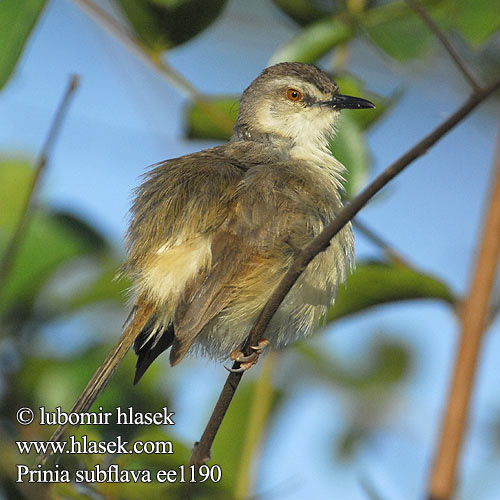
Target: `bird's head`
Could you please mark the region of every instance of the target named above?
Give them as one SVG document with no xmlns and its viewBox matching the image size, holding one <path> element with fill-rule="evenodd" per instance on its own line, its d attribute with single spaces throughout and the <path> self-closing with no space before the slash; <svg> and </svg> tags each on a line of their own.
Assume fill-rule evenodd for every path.
<svg viewBox="0 0 500 500">
<path fill-rule="evenodd" d="M 318 143 L 323 144 L 332 134 L 341 109 L 352 109 L 375 108 L 372 103 L 364 99 L 340 94 L 338 85 L 328 77 L 328 75 L 313 65 L 298 63 L 280 63 L 265 69 L 250 85 L 244 92 L 241 98 L 238 116 L 234 129 L 234 136 L 240 139 L 265 140 L 285 140 L 291 144 Z"/>
</svg>

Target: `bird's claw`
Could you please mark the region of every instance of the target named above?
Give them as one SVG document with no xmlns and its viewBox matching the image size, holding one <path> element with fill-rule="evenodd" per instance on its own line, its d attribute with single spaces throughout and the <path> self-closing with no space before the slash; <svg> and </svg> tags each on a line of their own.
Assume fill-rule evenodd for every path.
<svg viewBox="0 0 500 500">
<path fill-rule="evenodd" d="M 257 354 L 261 354 L 262 350 L 269 345 L 269 341 L 267 339 L 263 338 L 259 341 L 259 342 L 257 346 L 251 346 L 249 347 L 257 353 Z"/>
<path fill-rule="evenodd" d="M 223 365 L 226 370 L 231 373 L 241 373 L 247 370 L 249 368 L 245 368 L 242 363 L 239 368 L 230 368 L 224 365 Z"/>
<path fill-rule="evenodd" d="M 230 355 L 231 360 L 236 361 L 241 363 L 245 363 L 250 362 L 255 363 L 260 353 L 256 351 L 247 356 L 246 356 L 240 351 L 233 351 Z"/>
<path fill-rule="evenodd" d="M 230 368 L 224 367 L 229 371 L 235 373 L 240 373 L 248 370 L 252 366 L 257 363 L 259 357 L 263 350 L 270 342 L 266 339 L 261 339 L 257 346 L 249 346 L 254 352 L 246 356 L 241 351 L 237 350 L 231 352 L 230 357 L 233 360 L 241 364 L 238 368 Z"/>
</svg>

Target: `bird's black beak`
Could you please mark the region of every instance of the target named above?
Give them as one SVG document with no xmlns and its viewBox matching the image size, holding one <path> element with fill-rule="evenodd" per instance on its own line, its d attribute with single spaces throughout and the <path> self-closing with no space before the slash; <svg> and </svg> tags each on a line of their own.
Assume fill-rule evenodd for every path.
<svg viewBox="0 0 500 500">
<path fill-rule="evenodd" d="M 324 101 L 319 102 L 319 105 L 324 106 L 330 107 L 334 109 L 360 109 L 375 108 L 375 105 L 371 102 L 365 99 L 339 94 L 334 94 L 331 99 Z"/>
</svg>

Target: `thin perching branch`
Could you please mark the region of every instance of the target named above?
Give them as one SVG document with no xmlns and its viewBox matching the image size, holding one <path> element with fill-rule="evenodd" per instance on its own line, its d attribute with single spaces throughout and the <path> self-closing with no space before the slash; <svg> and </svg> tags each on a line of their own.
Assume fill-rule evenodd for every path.
<svg viewBox="0 0 500 500">
<path fill-rule="evenodd" d="M 49 155 L 56 141 L 69 106 L 71 99 L 79 84 L 79 79 L 77 75 L 73 75 L 70 79 L 68 86 L 55 114 L 46 139 L 36 163 L 34 172 L 23 207 L 12 236 L 4 253 L 0 265 L 0 296 L 3 291 L 8 279 L 11 270 L 28 226 L 31 214 L 30 209 L 31 204 L 36 195 L 37 190 L 48 162 Z"/>
<path fill-rule="evenodd" d="M 500 88 L 500 78 L 472 94 L 466 102 L 453 114 L 385 170 L 360 193 L 348 203 L 334 220 L 307 246 L 302 250 L 292 263 L 261 312 L 248 337 L 243 349 L 244 355 L 249 355 L 251 351 L 250 346 L 258 345 L 267 326 L 271 319 L 290 289 L 312 259 L 318 254 L 329 246 L 331 240 L 367 203 L 380 190 L 411 163 L 422 155 L 490 95 Z M 238 385 L 242 377 L 242 373 L 231 372 L 228 377 L 204 432 L 199 442 L 195 444 L 191 458 L 191 463 L 197 465 L 205 463 L 210 459 L 211 446 Z M 236 362 L 233 368 L 238 368 L 240 364 Z"/>
<path fill-rule="evenodd" d="M 468 68 L 466 64 L 460 55 L 449 41 L 441 29 L 432 18 L 424 7 L 416 0 L 406 0 L 408 4 L 423 20 L 438 39 L 463 75 L 475 91 L 481 90 L 481 85 L 477 80 L 473 74 Z"/>
<path fill-rule="evenodd" d="M 500 134 L 499 136 L 496 161 L 496 177 L 484 228 L 482 240 L 479 246 L 476 265 L 467 297 L 463 303 L 460 315 L 461 325 L 461 335 L 452 383 L 440 438 L 440 443 L 430 483 L 429 500 L 450 500 L 455 485 L 456 467 L 466 425 L 467 412 L 478 361 L 482 337 L 488 322 L 488 306 L 500 255 Z"/>
</svg>

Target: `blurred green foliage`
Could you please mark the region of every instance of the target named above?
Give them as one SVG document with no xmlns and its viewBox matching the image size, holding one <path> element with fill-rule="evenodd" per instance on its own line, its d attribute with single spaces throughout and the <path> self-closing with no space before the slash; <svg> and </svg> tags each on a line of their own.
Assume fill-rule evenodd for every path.
<svg viewBox="0 0 500 500">
<path fill-rule="evenodd" d="M 121 254 L 97 230 L 78 217 L 37 204 L 5 289 L 0 291 L 0 354 L 3 364 L 0 421 L 0 496 L 8 500 L 30 498 L 107 499 L 168 498 L 219 499 L 232 498 L 242 475 L 251 473 L 242 456 L 246 440 L 257 439 L 262 446 L 268 435 L 262 428 L 258 436 L 246 436 L 261 380 L 245 377 L 214 444 L 213 461 L 223 468 L 223 482 L 216 484 L 161 484 L 105 483 L 76 488 L 74 484 L 16 485 L 13 464 L 21 462 L 13 440 L 47 439 L 51 430 L 40 426 L 14 426 L 16 410 L 21 407 L 69 407 L 109 349 L 110 340 L 117 337 L 120 324 L 115 325 L 109 335 L 96 337 L 91 344 L 57 354 L 42 350 L 44 328 L 93 310 L 124 310 L 128 281 L 114 278 L 121 262 Z M 332 448 L 345 459 L 384 422 L 394 391 L 411 375 L 412 355 L 408 347 L 381 335 L 377 342 L 366 347 L 362 357 L 351 365 L 312 343 L 301 342 L 287 352 L 296 359 L 293 367 L 279 365 L 281 385 L 269 384 L 266 390 L 270 402 L 266 424 L 268 429 L 294 395 L 298 381 L 310 380 L 345 396 L 346 428 Z M 297 35 L 277 50 L 272 61 L 289 60 L 316 62 L 346 48 L 362 37 L 395 61 L 409 61 L 436 45 L 428 29 L 403 0 L 390 1 L 330 2 L 305 0 L 274 0 L 275 5 L 301 27 Z M 330 323 L 399 300 L 437 300 L 454 307 L 458 300 L 447 285 L 426 273 L 390 262 L 360 262 L 325 319 Z M 164 52 L 192 39 L 221 15 L 225 0 L 114 0 L 110 2 L 121 13 L 134 35 L 155 59 L 163 56 Z M 370 173 L 371 160 L 364 133 L 389 111 L 397 98 L 377 96 L 340 65 L 332 64 L 331 72 L 344 93 L 364 97 L 376 102 L 377 110 L 346 112 L 331 151 L 348 167 L 346 193 L 349 198 L 361 189 Z M 82 427 L 77 434 L 100 440 L 120 434 L 128 439 L 172 440 L 175 455 L 124 455 L 117 458 L 97 456 L 62 457 L 62 462 L 72 468 L 115 462 L 128 469 L 169 469 L 188 464 L 191 444 L 183 442 L 174 432 L 135 426 L 122 427 L 112 426 Z M 496 0 L 428 0 L 422 2 L 440 26 L 479 52 L 500 25 Z M 0 3 L 0 89 L 8 81 L 46 1 L 40 0 L 5 0 Z M 134 359 L 128 356 L 96 404 L 105 407 L 130 406 L 150 412 L 170 404 L 172 388 L 159 390 L 161 367 L 155 362 L 137 390 L 131 384 Z M 2 256 L 15 228 L 33 175 L 29 161 L 10 158 L 0 161 L 0 252 Z M 197 139 L 227 140 L 231 132 L 217 124 L 202 103 L 190 103 L 185 112 L 186 137 Z M 237 96 L 208 96 L 207 101 L 232 123 L 237 116 Z M 94 327 L 85 322 L 87 334 Z"/>
<path fill-rule="evenodd" d="M 189 40 L 210 25 L 218 17 L 227 0 L 116 0 L 138 37 L 148 48 L 157 53 L 172 48 Z"/>
<path fill-rule="evenodd" d="M 185 134 L 189 139 L 210 139 L 226 141 L 230 138 L 232 130 L 224 129 L 214 120 L 212 116 L 208 115 L 200 102 L 189 103 L 186 109 Z M 211 97 L 205 101 L 210 104 L 226 116 L 227 116 L 231 123 L 235 122 L 238 112 L 239 96 L 223 96 L 219 97 Z"/>
<path fill-rule="evenodd" d="M 303 0 L 275 0 L 273 2 L 295 21 L 304 27 L 303 31 L 277 52 L 291 60 L 314 62 L 314 55 L 321 46 L 318 56 L 346 41 L 341 37 L 336 38 L 331 35 L 330 48 L 326 36 L 318 36 L 322 32 L 319 26 L 325 26 L 329 22 L 333 24 L 335 33 L 343 25 L 342 31 L 351 27 L 351 38 L 362 36 L 366 33 L 376 45 L 390 56 L 399 61 L 404 61 L 421 55 L 424 49 L 432 46 L 435 42 L 428 28 L 404 0 L 398 0 L 389 2 L 381 1 L 347 2 L 347 10 L 342 2 L 329 2 L 330 8 L 325 7 L 328 3 Z M 459 33 L 465 41 L 475 47 L 485 43 L 491 35 L 500 28 L 500 16 L 492 14 L 498 10 L 497 2 L 493 0 L 482 0 L 471 2 L 467 0 L 422 0 L 421 3 L 442 28 Z M 313 43 L 317 35 L 318 44 Z M 306 47 L 310 47 L 308 52 L 304 53 Z M 275 55 L 274 61 L 281 59 Z"/>
<path fill-rule="evenodd" d="M 329 309 L 328 321 L 332 321 L 384 304 L 407 300 L 422 299 L 431 299 L 440 300 L 451 305 L 456 304 L 457 300 L 451 290 L 443 283 L 437 279 L 403 265 L 392 264 L 380 262 L 366 262 L 358 263 L 356 270 L 348 278 L 345 286 L 340 287 L 335 305 Z"/>
<path fill-rule="evenodd" d="M 332 7 L 329 9 L 326 2 L 324 2 L 313 0 L 273 0 L 273 3 L 281 9 L 296 22 L 302 26 L 306 26 L 324 17 L 331 15 L 333 9 L 339 9 L 340 1 L 335 1 L 329 2 Z"/>
<path fill-rule="evenodd" d="M 34 306 L 36 298 L 50 278 L 69 261 L 79 256 L 92 256 L 96 258 L 110 250 L 105 239 L 86 223 L 70 214 L 52 211 L 44 208 L 37 208 L 33 214 L 33 219 L 27 230 L 23 243 L 16 257 L 4 290 L 1 291 L 0 316 L 5 324 L 19 325 L 35 313 Z M 0 197 L 4 209 L 0 218 L 0 252 L 4 252 L 17 224 L 33 177 L 33 173 L 28 163 L 18 160 L 0 160 Z"/>
<path fill-rule="evenodd" d="M 313 63 L 326 54 L 331 51 L 333 47 L 348 41 L 353 35 L 353 30 L 351 26 L 342 20 L 329 17 L 319 20 L 306 26 L 302 32 L 296 36 L 274 54 L 271 62 L 296 61 L 296 62 Z"/>
</svg>

